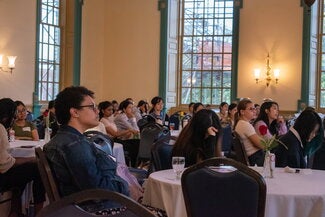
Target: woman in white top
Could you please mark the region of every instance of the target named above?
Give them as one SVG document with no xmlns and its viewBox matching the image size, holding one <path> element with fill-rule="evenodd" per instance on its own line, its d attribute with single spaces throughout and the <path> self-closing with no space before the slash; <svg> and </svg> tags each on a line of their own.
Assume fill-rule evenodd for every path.
<svg viewBox="0 0 325 217">
<path fill-rule="evenodd" d="M 107 133 L 111 138 L 129 138 L 133 135 L 132 134 L 131 130 L 128 129 L 124 130 L 119 130 L 114 122 L 110 117 L 113 115 L 113 105 L 111 102 L 107 101 L 102 101 L 104 102 L 100 102 L 98 107 L 99 109 L 99 113 L 100 123 L 101 121 L 104 125 Z"/>
<path fill-rule="evenodd" d="M 133 106 L 132 102 L 126 100 L 120 103 L 121 108 L 121 112 L 115 117 L 114 122 L 111 122 L 109 117 L 113 114 L 113 105 L 107 101 L 99 103 L 99 113 L 100 121 L 104 123 L 107 133 L 114 138 L 114 141 L 122 144 L 124 151 L 128 153 L 126 159 L 130 159 L 132 167 L 136 167 L 137 156 L 139 151 L 139 147 L 140 139 L 134 139 L 134 135 L 139 135 L 139 130 L 135 118 L 132 111 Z"/>
<path fill-rule="evenodd" d="M 251 120 L 255 118 L 256 114 L 256 110 L 254 105 L 252 101 L 248 99 L 243 99 L 238 103 L 236 116 L 235 131 L 239 134 L 240 138 L 244 145 L 249 161 L 250 165 L 255 165 L 262 166 L 264 161 L 264 157 L 263 146 L 261 143 L 261 138 L 257 134 L 254 128 L 250 123 Z"/>
</svg>

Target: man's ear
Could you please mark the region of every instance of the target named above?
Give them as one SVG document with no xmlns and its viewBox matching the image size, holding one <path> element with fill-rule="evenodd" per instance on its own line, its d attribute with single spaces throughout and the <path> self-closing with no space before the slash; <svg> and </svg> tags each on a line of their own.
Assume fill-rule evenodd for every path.
<svg viewBox="0 0 325 217">
<path fill-rule="evenodd" d="M 71 117 L 75 118 L 79 117 L 78 109 L 74 108 L 70 108 L 70 113 Z"/>
</svg>

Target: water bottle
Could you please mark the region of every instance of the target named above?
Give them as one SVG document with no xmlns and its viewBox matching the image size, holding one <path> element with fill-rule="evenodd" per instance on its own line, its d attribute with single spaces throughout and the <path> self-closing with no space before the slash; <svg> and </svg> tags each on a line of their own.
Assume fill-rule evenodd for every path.
<svg viewBox="0 0 325 217">
<path fill-rule="evenodd" d="M 12 129 L 10 129 L 9 132 L 9 142 L 14 142 L 15 140 L 15 131 Z"/>
</svg>

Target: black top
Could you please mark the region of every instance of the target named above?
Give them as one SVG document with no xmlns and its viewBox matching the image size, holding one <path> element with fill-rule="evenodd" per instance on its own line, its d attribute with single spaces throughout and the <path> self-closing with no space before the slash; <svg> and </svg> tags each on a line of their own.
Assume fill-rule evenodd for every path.
<svg viewBox="0 0 325 217">
<path fill-rule="evenodd" d="M 185 158 L 185 167 L 188 167 L 193 165 L 196 164 L 198 159 L 205 160 L 209 158 L 211 158 L 215 156 L 215 148 L 217 141 L 217 136 L 208 136 L 203 142 L 202 146 L 198 147 L 199 148 L 194 148 L 190 151 L 186 153 L 183 154 Z M 174 154 L 173 152 L 173 156 L 177 156 Z"/>
<path fill-rule="evenodd" d="M 303 147 L 302 147 L 300 142 L 296 136 L 291 132 L 293 131 L 288 131 L 286 134 L 279 139 L 282 142 L 286 145 L 288 149 L 286 149 L 283 145 L 279 144 L 279 146 L 275 149 L 276 161 L 276 166 L 279 167 L 284 167 L 288 166 L 294 168 L 306 168 L 306 163 L 304 155 Z"/>
</svg>

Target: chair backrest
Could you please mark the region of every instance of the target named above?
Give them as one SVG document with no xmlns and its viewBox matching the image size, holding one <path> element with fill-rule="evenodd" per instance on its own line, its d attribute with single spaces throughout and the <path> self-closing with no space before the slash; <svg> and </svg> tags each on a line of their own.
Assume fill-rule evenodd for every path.
<svg viewBox="0 0 325 217">
<path fill-rule="evenodd" d="M 172 169 L 172 165 L 171 161 L 172 157 L 172 153 L 173 145 L 171 145 L 169 144 L 171 140 L 176 140 L 176 138 L 172 136 L 168 136 L 168 137 L 163 138 L 155 142 L 152 147 L 151 152 L 153 167 L 152 171 L 156 171 L 168 169 Z"/>
<path fill-rule="evenodd" d="M 237 132 L 233 132 L 234 137 L 233 138 L 232 145 L 235 151 L 236 156 L 236 160 L 248 166 L 250 165 L 249 162 L 248 158 L 244 145 L 241 140 L 239 134 Z"/>
<path fill-rule="evenodd" d="M 233 140 L 232 130 L 231 125 L 227 125 L 227 126 L 222 128 L 222 151 L 224 152 L 225 156 L 228 156 L 231 151 L 231 148 Z"/>
<path fill-rule="evenodd" d="M 60 199 L 60 197 L 56 181 L 54 177 L 51 169 L 47 159 L 43 151 L 40 147 L 36 147 L 35 150 L 36 158 L 38 167 L 41 177 L 42 181 L 49 199 L 50 204 L 51 203 Z"/>
<path fill-rule="evenodd" d="M 266 190 L 266 185 L 264 179 L 259 173 L 236 161 L 228 158 L 212 158 L 188 168 L 184 171 L 181 179 L 182 189 L 188 217 L 205 217 L 216 216 L 216 215 L 224 217 L 264 217 L 265 212 Z"/>
<path fill-rule="evenodd" d="M 179 130 L 180 118 L 180 111 L 178 111 L 174 113 L 170 116 L 169 121 L 169 123 L 174 123 L 174 130 Z"/>
<path fill-rule="evenodd" d="M 82 217 L 97 216 L 81 209 L 77 204 L 88 201 L 95 200 L 108 200 L 113 202 L 126 208 L 126 210 L 113 216 L 120 217 L 154 217 L 156 216 L 143 206 L 130 198 L 123 195 L 119 193 L 105 190 L 101 189 L 92 189 L 90 190 L 86 190 L 72 194 L 63 198 L 60 200 L 55 202 L 44 208 L 38 213 L 37 217 L 59 217 L 63 216 L 76 217 Z"/>
<path fill-rule="evenodd" d="M 140 136 L 140 142 L 139 146 L 138 159 L 150 159 L 151 157 L 151 148 L 155 141 L 159 139 L 170 135 L 169 129 L 166 128 L 156 123 L 152 123 L 145 126 L 142 130 Z"/>
</svg>

